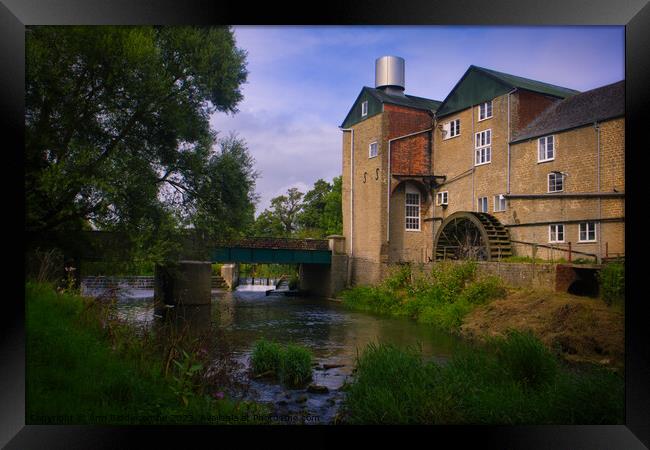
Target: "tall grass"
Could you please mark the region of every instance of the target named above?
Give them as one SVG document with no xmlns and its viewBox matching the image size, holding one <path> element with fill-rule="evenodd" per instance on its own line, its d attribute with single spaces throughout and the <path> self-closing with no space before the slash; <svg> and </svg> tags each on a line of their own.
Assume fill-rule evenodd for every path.
<svg viewBox="0 0 650 450">
<path fill-rule="evenodd" d="M 430 273 L 412 273 L 409 265 L 397 266 L 383 282 L 376 286 L 360 286 L 349 289 L 342 294 L 344 304 L 354 309 L 410 317 L 424 323 L 429 323 L 443 329 L 453 331 L 458 330 L 465 315 L 476 306 L 505 295 L 506 291 L 500 278 L 493 276 L 478 276 L 475 263 L 470 261 L 458 264 L 450 262 L 436 263 Z"/>
<path fill-rule="evenodd" d="M 511 331 L 505 338 L 493 340 L 488 348 L 471 351 L 462 351 L 444 365 L 423 361 L 418 350 L 413 348 L 401 349 L 391 345 L 369 345 L 358 359 L 355 378 L 348 387 L 344 408 L 345 422 L 359 424 L 622 424 L 624 408 L 624 382 L 620 376 L 597 368 L 576 372 L 562 368 L 551 353 L 531 335 Z"/>
<path fill-rule="evenodd" d="M 252 403 L 239 403 L 226 399 L 218 400 L 211 396 L 202 380 L 206 364 L 198 360 L 195 353 L 170 347 L 161 353 L 155 346 L 155 337 L 148 333 L 138 334 L 125 324 L 113 323 L 106 308 L 91 299 L 86 299 L 70 293 L 58 293 L 47 284 L 26 283 L 26 417 L 28 423 L 57 423 L 92 424 L 96 423 L 127 424 L 158 423 L 162 424 L 195 423 L 240 423 L 252 414 L 264 414 L 266 410 Z"/>
<path fill-rule="evenodd" d="M 625 268 L 623 263 L 611 263 L 606 265 L 600 270 L 598 275 L 600 286 L 600 291 L 602 299 L 609 305 L 616 303 L 620 303 L 624 302 L 625 290 Z"/>
<path fill-rule="evenodd" d="M 251 357 L 251 366 L 253 373 L 259 376 L 273 376 L 289 387 L 296 387 L 301 386 L 311 379 L 312 375 L 312 354 L 307 348 L 293 344 L 289 344 L 284 349 L 280 344 L 262 339 L 255 343 Z"/>
</svg>

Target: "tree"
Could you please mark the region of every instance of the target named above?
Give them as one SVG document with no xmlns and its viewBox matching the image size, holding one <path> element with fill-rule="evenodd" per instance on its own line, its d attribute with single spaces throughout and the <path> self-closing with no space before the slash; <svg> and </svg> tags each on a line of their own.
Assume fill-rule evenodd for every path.
<svg viewBox="0 0 650 450">
<path fill-rule="evenodd" d="M 324 236 L 336 234 L 340 235 L 343 233 L 342 218 L 342 176 L 333 177 L 332 188 L 326 195 L 324 199 L 324 210 L 322 215 L 321 226 L 324 231 Z"/>
<path fill-rule="evenodd" d="M 325 209 L 325 200 L 327 195 L 331 192 L 332 186 L 327 182 L 322 179 L 318 179 L 314 184 L 313 188 L 305 194 L 304 198 L 302 211 L 299 216 L 298 220 L 301 227 L 309 229 L 322 229 L 323 214 Z"/>
<path fill-rule="evenodd" d="M 126 229 L 156 235 L 163 229 L 170 230 L 178 224 L 231 231 L 242 221 L 252 221 L 252 192 L 255 176 L 244 142 L 231 136 L 220 142 L 221 150 L 214 153 L 212 148 L 218 138 L 209 125 L 209 115 L 216 111 L 234 113 L 242 96 L 240 87 L 247 77 L 245 51 L 236 48 L 232 31 L 226 27 L 39 27 L 28 27 L 26 34 L 26 156 L 25 160 L 26 226 L 28 230 L 79 229 L 85 222 L 102 229 Z"/>
<path fill-rule="evenodd" d="M 282 224 L 286 233 L 290 235 L 298 229 L 297 217 L 302 207 L 302 201 L 303 193 L 296 188 L 291 188 L 287 190 L 287 195 L 283 195 L 276 197 L 271 200 L 271 205 L 272 213 Z"/>
</svg>

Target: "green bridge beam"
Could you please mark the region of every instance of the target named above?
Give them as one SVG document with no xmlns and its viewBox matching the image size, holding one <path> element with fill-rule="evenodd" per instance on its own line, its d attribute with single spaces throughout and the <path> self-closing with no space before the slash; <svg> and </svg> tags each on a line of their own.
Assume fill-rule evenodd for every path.
<svg viewBox="0 0 650 450">
<path fill-rule="evenodd" d="M 227 247 L 220 247 L 212 250 L 210 258 L 212 262 L 235 263 L 257 263 L 280 264 L 299 264 L 303 263 L 312 264 L 320 264 L 331 265 L 331 252 L 323 250 L 301 250 L 279 249 L 249 248 Z"/>
</svg>

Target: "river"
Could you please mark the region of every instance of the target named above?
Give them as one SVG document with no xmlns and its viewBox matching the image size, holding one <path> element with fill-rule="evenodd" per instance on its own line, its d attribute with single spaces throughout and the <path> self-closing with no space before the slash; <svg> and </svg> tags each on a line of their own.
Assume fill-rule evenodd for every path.
<svg viewBox="0 0 650 450">
<path fill-rule="evenodd" d="M 219 340 L 218 346 L 226 347 L 239 368 L 239 376 L 246 381 L 236 389 L 230 389 L 228 394 L 237 398 L 269 403 L 278 416 L 302 417 L 305 423 L 332 423 L 345 395 L 339 388 L 352 376 L 356 356 L 370 343 L 384 342 L 402 346 L 421 346 L 423 357 L 444 362 L 463 342 L 453 336 L 407 319 L 386 317 L 363 312 L 350 311 L 338 302 L 300 297 L 266 296 L 265 292 L 270 287 L 248 285 L 231 292 L 214 290 L 210 306 L 200 307 L 181 313 L 196 331 L 212 330 Z M 262 338 L 283 343 L 295 343 L 308 347 L 313 353 L 316 364 L 313 371 L 313 384 L 328 387 L 329 393 L 309 393 L 304 389 L 289 389 L 268 380 L 254 379 L 248 376 L 249 358 L 254 342 Z M 151 290 L 137 290 L 122 296 L 117 303 L 117 314 L 122 319 L 139 326 L 148 327 L 160 320 L 155 312 Z"/>
</svg>

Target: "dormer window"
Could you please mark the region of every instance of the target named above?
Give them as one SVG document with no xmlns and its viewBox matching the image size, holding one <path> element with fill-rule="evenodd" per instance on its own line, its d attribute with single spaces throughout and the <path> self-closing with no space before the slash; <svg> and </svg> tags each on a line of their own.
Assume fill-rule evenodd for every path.
<svg viewBox="0 0 650 450">
<path fill-rule="evenodd" d="M 367 116 L 368 112 L 368 101 L 364 101 L 361 105 L 361 116 L 363 117 Z"/>
<path fill-rule="evenodd" d="M 479 121 L 487 119 L 492 117 L 492 100 L 490 100 L 479 105 Z"/>
</svg>

